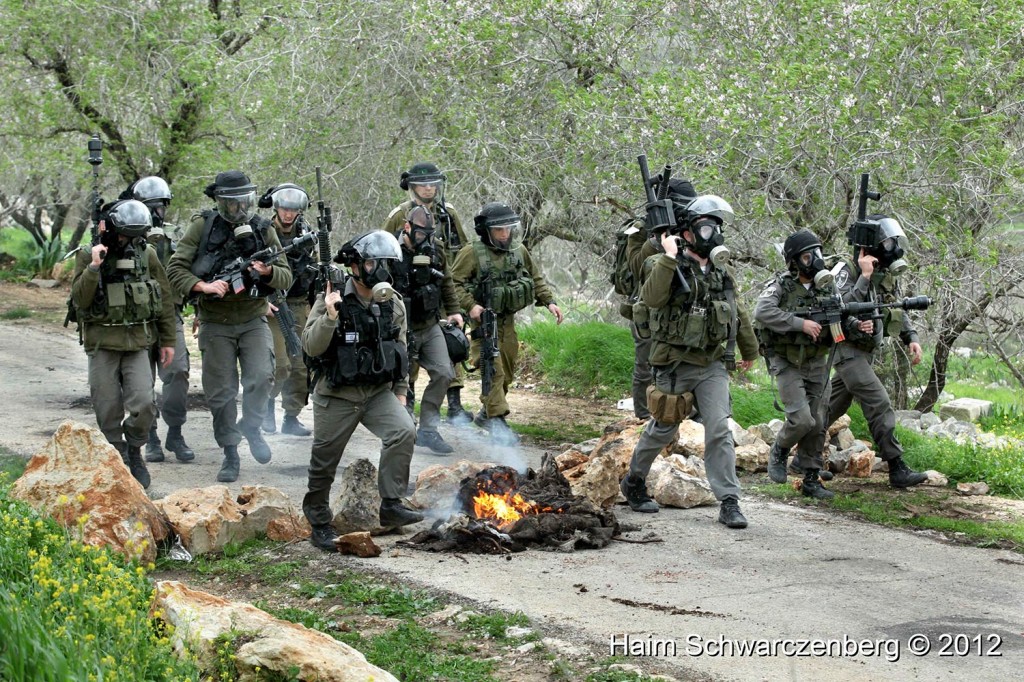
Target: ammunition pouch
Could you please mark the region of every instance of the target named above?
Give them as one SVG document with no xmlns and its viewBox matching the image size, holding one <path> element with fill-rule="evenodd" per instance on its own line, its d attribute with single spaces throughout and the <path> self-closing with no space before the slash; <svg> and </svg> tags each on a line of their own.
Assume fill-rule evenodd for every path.
<svg viewBox="0 0 1024 682">
<path fill-rule="evenodd" d="M 889 308 L 884 310 L 882 323 L 883 321 L 885 335 L 895 338 L 899 338 L 904 328 L 904 320 L 906 313 L 904 310 L 897 308 Z"/>
<path fill-rule="evenodd" d="M 677 424 L 689 418 L 694 404 L 694 397 L 692 393 L 688 392 L 678 395 L 664 393 L 653 384 L 647 387 L 646 394 L 650 413 L 658 422 L 666 424 Z"/>
<path fill-rule="evenodd" d="M 527 307 L 535 300 L 533 279 L 528 276 L 521 276 L 505 284 L 495 287 L 492 294 L 493 298 L 493 308 L 497 314 L 502 315 L 512 314 Z"/>
<path fill-rule="evenodd" d="M 648 307 L 643 301 L 637 301 L 631 307 L 631 318 L 636 329 L 638 337 L 645 340 L 651 338 L 652 334 L 650 323 L 650 312 Z"/>
</svg>

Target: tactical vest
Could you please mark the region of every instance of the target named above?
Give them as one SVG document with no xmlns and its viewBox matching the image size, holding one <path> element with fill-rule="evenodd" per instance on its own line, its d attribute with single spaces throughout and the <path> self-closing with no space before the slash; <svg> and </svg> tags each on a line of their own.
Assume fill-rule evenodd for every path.
<svg viewBox="0 0 1024 682">
<path fill-rule="evenodd" d="M 887 270 L 873 272 L 871 279 L 871 289 L 880 303 L 890 303 L 901 299 L 897 277 Z M 906 311 L 897 309 L 881 309 L 882 317 L 882 336 L 892 336 L 898 338 L 903 330 Z M 879 344 L 879 339 L 872 335 L 864 333 L 850 325 L 846 333 L 848 342 L 862 350 L 872 352 Z M 842 261 L 853 277 L 859 277 L 859 269 L 855 267 L 847 260 Z"/>
<path fill-rule="evenodd" d="M 205 220 L 198 248 L 190 270 L 197 278 L 207 281 L 222 270 L 238 257 L 247 257 L 242 251 L 239 242 L 234 238 L 233 227 L 221 218 L 215 210 L 205 210 L 200 215 Z M 252 226 L 257 251 L 264 249 L 268 246 L 267 231 L 270 227 L 270 222 L 259 216 L 255 216 L 248 222 Z M 273 289 L 260 280 L 253 281 L 247 271 L 244 275 L 246 288 L 256 284 L 260 296 L 267 296 L 273 293 Z"/>
<path fill-rule="evenodd" d="M 532 276 L 525 266 L 521 248 L 506 253 L 503 263 L 499 268 L 496 264 L 497 258 L 487 246 L 478 240 L 472 244 L 479 263 L 477 277 L 472 290 L 475 300 L 485 306 L 488 302 L 484 301 L 480 288 L 480 281 L 489 276 L 491 284 L 491 296 L 490 307 L 499 315 L 509 315 L 525 308 L 535 300 L 534 282 Z"/>
<path fill-rule="evenodd" d="M 830 327 L 823 324 L 817 342 L 801 331 L 778 332 L 756 322 L 755 330 L 760 342 L 764 346 L 766 355 L 775 354 L 785 358 L 790 364 L 800 367 L 807 361 L 827 355 L 833 342 Z M 776 284 L 782 291 L 778 307 L 784 311 L 790 312 L 804 308 L 811 308 L 819 306 L 822 300 L 833 297 L 835 293 L 834 286 L 830 285 L 823 290 L 806 289 L 792 273 L 783 273 L 776 277 Z"/>
<path fill-rule="evenodd" d="M 706 276 L 702 273 L 691 278 L 689 295 L 684 293 L 677 280 L 673 278 L 672 293 L 665 307 L 648 309 L 648 322 L 651 336 L 654 340 L 698 351 L 711 350 L 728 339 L 733 316 L 726 289 L 732 287 L 731 277 L 724 271 L 711 266 Z"/>
<path fill-rule="evenodd" d="M 306 298 L 317 276 L 316 263 L 313 257 L 312 247 L 305 249 L 299 249 L 286 255 L 293 275 L 293 282 L 286 294 L 287 298 Z M 292 232 L 287 235 L 278 230 L 278 235 L 283 247 L 287 247 L 296 239 L 307 233 L 304 227 L 305 223 L 300 215 L 293 224 Z"/>
<path fill-rule="evenodd" d="M 394 299 L 384 303 L 372 303 L 366 308 L 349 296 L 343 298 L 337 326 L 328 349 L 320 358 L 320 367 L 313 370 L 323 375 L 333 390 L 343 386 L 373 386 L 400 380 L 408 374 L 408 359 L 405 345 L 400 340 L 400 326 L 394 323 Z"/>
<path fill-rule="evenodd" d="M 102 296 L 97 296 L 88 308 L 77 310 L 78 320 L 85 324 L 105 326 L 130 326 L 150 323 L 158 319 L 161 313 L 161 289 L 158 282 L 150 276 L 145 246 L 136 250 L 132 269 L 128 270 L 116 268 L 117 257 L 114 253 L 100 264 L 100 276 L 102 283 Z"/>
<path fill-rule="evenodd" d="M 441 317 L 440 312 L 442 302 L 441 285 L 444 276 L 442 270 L 443 265 L 440 257 L 436 252 L 431 254 L 429 264 L 415 265 L 413 259 L 419 254 L 402 246 L 403 261 L 394 268 L 394 288 L 403 296 L 410 323 L 417 324 L 429 321 L 436 321 Z M 401 233 L 396 236 L 401 240 Z"/>
</svg>

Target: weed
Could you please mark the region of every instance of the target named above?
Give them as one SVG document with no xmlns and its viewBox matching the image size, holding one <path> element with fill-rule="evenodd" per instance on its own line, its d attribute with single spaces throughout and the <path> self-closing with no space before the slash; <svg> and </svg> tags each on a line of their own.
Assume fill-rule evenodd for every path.
<svg viewBox="0 0 1024 682">
<path fill-rule="evenodd" d="M 412 622 L 403 622 L 392 630 L 377 636 L 361 639 L 353 645 L 365 655 L 368 661 L 388 671 L 399 679 L 408 681 L 447 680 L 454 682 L 498 682 L 491 674 L 494 670 L 494 662 L 477 660 L 461 655 L 450 655 L 443 651 L 442 642 L 437 635 Z"/>
<path fill-rule="evenodd" d="M 508 639 L 506 635 L 507 629 L 512 626 L 525 627 L 530 625 L 529 619 L 520 611 L 509 615 L 498 613 L 488 615 L 476 614 L 470 615 L 458 626 L 476 636 L 485 637 L 501 641 Z"/>
<path fill-rule="evenodd" d="M 437 600 L 429 596 L 425 591 L 406 588 L 395 588 L 378 583 L 367 577 L 349 572 L 343 576 L 340 583 L 323 585 L 305 582 L 299 589 L 300 595 L 310 598 L 336 598 L 348 604 L 364 606 L 367 613 L 392 617 L 410 617 L 434 611 L 440 608 Z"/>
<path fill-rule="evenodd" d="M 596 322 L 557 325 L 549 320 L 522 326 L 518 333 L 524 344 L 536 355 L 538 368 L 545 374 L 545 388 L 561 394 L 586 398 L 617 399 L 629 393 L 634 359 L 634 347 L 630 331 L 624 327 Z"/>
<path fill-rule="evenodd" d="M 26 319 L 32 317 L 32 311 L 24 306 L 19 306 L 0 313 L 0 319 L 7 320 L 11 320 Z"/>
</svg>

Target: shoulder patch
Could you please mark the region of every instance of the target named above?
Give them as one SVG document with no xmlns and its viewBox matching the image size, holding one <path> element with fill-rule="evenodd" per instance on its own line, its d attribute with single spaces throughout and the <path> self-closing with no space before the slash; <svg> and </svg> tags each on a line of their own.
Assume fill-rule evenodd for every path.
<svg viewBox="0 0 1024 682">
<path fill-rule="evenodd" d="M 388 214 L 387 219 L 388 220 L 389 220 L 397 214 L 402 210 L 403 210 L 404 204 L 403 204 L 396 207 Z"/>
<path fill-rule="evenodd" d="M 774 281 L 766 286 L 759 296 L 759 298 L 767 298 L 775 295 L 777 291 L 777 285 Z"/>
<path fill-rule="evenodd" d="M 845 263 L 839 262 L 831 269 L 835 282 L 836 289 L 843 289 L 848 284 L 850 276 L 849 269 L 845 267 Z"/>
<path fill-rule="evenodd" d="M 640 228 L 635 225 L 631 225 L 623 231 L 623 235 L 631 235 L 640 232 Z"/>
</svg>

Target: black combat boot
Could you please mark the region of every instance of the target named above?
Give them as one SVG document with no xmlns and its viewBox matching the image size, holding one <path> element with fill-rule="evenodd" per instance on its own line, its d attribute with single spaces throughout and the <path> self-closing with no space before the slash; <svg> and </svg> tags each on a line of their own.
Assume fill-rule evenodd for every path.
<svg viewBox="0 0 1024 682">
<path fill-rule="evenodd" d="M 267 406 L 267 411 L 262 422 L 262 430 L 268 433 L 275 433 L 277 429 L 276 425 L 275 408 L 275 398 L 269 398 Z"/>
<path fill-rule="evenodd" d="M 926 481 L 928 477 L 925 473 L 915 472 L 907 465 L 901 457 L 897 457 L 888 461 L 890 486 L 894 488 L 901 489 L 918 485 Z"/>
<path fill-rule="evenodd" d="M 768 469 L 768 473 L 771 480 L 776 483 L 785 483 L 787 479 L 786 464 L 788 452 L 781 448 L 777 440 L 773 444 L 769 454 Z"/>
<path fill-rule="evenodd" d="M 423 514 L 417 511 L 410 509 L 402 504 L 401 500 L 396 498 L 386 498 L 382 500 L 379 515 L 379 519 L 381 527 L 398 527 L 412 524 L 423 520 Z"/>
<path fill-rule="evenodd" d="M 795 455 L 790 461 L 788 468 L 788 472 L 794 475 L 802 477 L 805 473 L 803 469 L 797 465 L 797 458 Z M 826 469 L 820 469 L 818 473 L 819 477 L 822 481 L 829 481 L 834 478 L 834 474 Z"/>
<path fill-rule="evenodd" d="M 165 461 L 165 455 L 161 446 L 160 440 L 158 435 L 156 421 L 154 421 L 149 432 L 146 448 L 145 461 L 158 463 Z"/>
<path fill-rule="evenodd" d="M 417 432 L 415 444 L 418 446 L 426 447 L 437 453 L 446 454 L 454 452 L 454 448 L 451 445 L 444 441 L 440 434 L 436 431 L 420 429 Z"/>
<path fill-rule="evenodd" d="M 723 524 L 730 528 L 746 528 L 748 523 L 746 519 L 740 510 L 737 497 L 731 495 L 722 499 L 719 513 L 718 522 Z"/>
<path fill-rule="evenodd" d="M 502 446 L 513 446 L 519 444 L 520 438 L 508 424 L 504 416 L 498 416 L 490 419 L 491 424 L 490 428 L 492 443 Z"/>
<path fill-rule="evenodd" d="M 251 455 L 258 463 L 263 464 L 270 462 L 272 456 L 271 449 L 264 439 L 259 428 L 250 430 L 242 428 L 242 432 L 248 443 Z"/>
<path fill-rule="evenodd" d="M 151 479 L 141 452 L 141 446 L 136 446 L 128 445 L 127 450 L 128 467 L 133 477 L 146 489 L 150 486 Z"/>
<path fill-rule="evenodd" d="M 195 457 L 194 452 L 186 443 L 181 432 L 181 425 L 177 426 L 169 426 L 167 436 L 164 444 L 166 448 L 174 453 L 177 460 L 184 463 L 193 461 Z"/>
<path fill-rule="evenodd" d="M 331 525 L 317 525 L 312 527 L 312 531 L 310 539 L 311 544 L 320 549 L 327 552 L 337 552 L 338 548 L 335 541 L 339 537 L 337 533 Z"/>
<path fill-rule="evenodd" d="M 238 479 L 240 462 L 236 445 L 224 446 L 224 459 L 220 470 L 217 476 L 217 481 L 222 482 L 233 482 Z"/>
<path fill-rule="evenodd" d="M 474 421 L 474 417 L 473 413 L 466 410 L 462 407 L 460 394 L 461 388 L 448 388 L 447 395 L 448 406 L 446 422 L 456 426 L 465 426 Z"/>
<path fill-rule="evenodd" d="M 490 431 L 492 425 L 490 420 L 487 416 L 485 408 L 481 408 L 481 410 L 474 416 L 473 421 L 474 424 L 486 430 Z"/>
<path fill-rule="evenodd" d="M 285 415 L 281 427 L 281 433 L 284 434 L 305 437 L 311 436 L 312 431 L 299 421 L 297 416 Z"/>
<path fill-rule="evenodd" d="M 644 513 L 657 513 L 660 507 L 648 494 L 645 481 L 628 473 L 620 483 L 620 489 L 630 507 L 634 511 Z"/>
<path fill-rule="evenodd" d="M 819 480 L 819 469 L 806 469 L 804 475 L 801 491 L 803 495 L 816 499 L 833 499 L 834 493 L 826 489 Z"/>
</svg>

